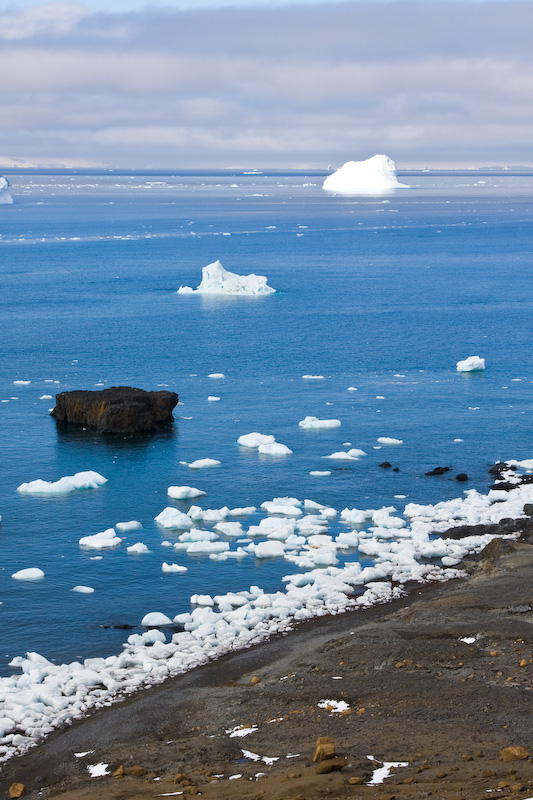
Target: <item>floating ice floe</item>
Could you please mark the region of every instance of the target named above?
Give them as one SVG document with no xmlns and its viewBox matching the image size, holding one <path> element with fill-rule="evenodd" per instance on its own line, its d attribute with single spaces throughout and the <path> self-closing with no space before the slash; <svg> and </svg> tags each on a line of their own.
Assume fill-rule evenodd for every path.
<svg viewBox="0 0 533 800">
<path fill-rule="evenodd" d="M 4 177 L 0 175 L 0 204 L 13 204 L 13 198 L 8 190 L 9 184 L 8 180 Z"/>
<path fill-rule="evenodd" d="M 242 446 L 251 449 L 256 449 L 265 444 L 270 444 L 275 442 L 275 437 L 272 435 L 267 435 L 256 432 L 242 435 L 238 438 L 237 443 Z"/>
<path fill-rule="evenodd" d="M 205 496 L 206 492 L 193 487 L 185 486 L 172 486 L 168 488 L 167 493 L 170 498 L 180 500 L 193 499 L 201 496 Z"/>
<path fill-rule="evenodd" d="M 378 154 L 366 160 L 360 161 L 349 161 L 325 179 L 323 186 L 324 190 L 340 194 L 371 194 L 375 195 L 386 194 L 396 189 L 406 188 L 410 187 L 398 181 L 394 162 L 385 155 Z"/>
<path fill-rule="evenodd" d="M 155 517 L 155 522 L 165 529 L 177 529 L 186 530 L 193 527 L 193 522 L 190 517 L 177 509 L 172 507 L 166 507 L 160 514 Z"/>
<path fill-rule="evenodd" d="M 141 529 L 142 525 L 139 521 L 134 520 L 126 522 L 119 522 L 114 526 L 117 532 L 122 533 L 130 532 L 136 530 Z"/>
<path fill-rule="evenodd" d="M 123 538 L 117 537 L 114 529 L 110 528 L 96 534 L 83 537 L 79 539 L 79 545 L 83 548 L 97 550 L 107 549 L 115 547 L 121 544 Z"/>
<path fill-rule="evenodd" d="M 222 463 L 218 460 L 210 458 L 204 458 L 202 459 L 198 459 L 194 461 L 189 463 L 185 462 L 189 468 L 194 470 L 217 466 Z"/>
<path fill-rule="evenodd" d="M 485 359 L 478 356 L 471 356 L 463 360 L 457 361 L 456 368 L 458 372 L 466 372 L 481 371 L 485 370 Z"/>
<path fill-rule="evenodd" d="M 78 585 L 74 587 L 73 587 L 72 591 L 83 594 L 91 594 L 95 592 L 94 588 L 82 585 Z"/>
<path fill-rule="evenodd" d="M 336 419 L 319 419 L 313 416 L 307 416 L 299 422 L 299 427 L 307 429 L 329 429 L 336 428 L 341 426 L 341 421 Z"/>
<path fill-rule="evenodd" d="M 208 375 L 209 378 L 214 379 L 223 379 L 226 377 L 225 374 L 221 373 L 212 373 Z"/>
<path fill-rule="evenodd" d="M 162 612 L 151 612 L 146 614 L 141 621 L 141 625 L 144 627 L 156 627 L 172 625 L 172 620 Z"/>
<path fill-rule="evenodd" d="M 51 482 L 39 479 L 29 482 L 21 484 L 17 489 L 18 493 L 48 496 L 60 496 L 67 495 L 77 490 L 94 489 L 107 483 L 107 479 L 93 471 L 78 472 L 72 476 L 66 476 L 61 478 L 57 481 Z"/>
<path fill-rule="evenodd" d="M 148 548 L 143 542 L 138 542 L 126 548 L 127 553 L 136 554 L 144 554 L 150 552 Z"/>
<path fill-rule="evenodd" d="M 307 380 L 323 380 L 325 379 L 323 375 L 315 375 L 307 374 L 302 376 L 302 379 Z"/>
<path fill-rule="evenodd" d="M 32 383 L 31 382 L 30 380 L 17 380 L 13 381 L 13 384 L 19 386 L 28 386 Z"/>
<path fill-rule="evenodd" d="M 26 568 L 13 573 L 11 577 L 16 580 L 25 581 L 34 581 L 39 580 L 43 578 L 45 574 L 40 568 Z"/>
<path fill-rule="evenodd" d="M 208 396 L 207 399 L 208 402 L 213 402 L 220 401 L 221 398 L 217 396 Z"/>
<path fill-rule="evenodd" d="M 269 456 L 284 456 L 294 453 L 289 447 L 284 444 L 278 442 L 274 442 L 269 444 L 263 444 L 259 445 L 258 449 L 258 453 Z"/>
<path fill-rule="evenodd" d="M 309 472 L 309 475 L 312 476 L 316 477 L 321 476 L 329 476 L 331 475 L 331 471 L 325 470 L 326 471 L 314 470 Z"/>
<path fill-rule="evenodd" d="M 359 460 L 359 458 L 366 455 L 366 452 L 358 448 L 352 448 L 347 451 L 337 451 L 330 455 L 325 458 L 338 460 L 353 461 Z"/>
<path fill-rule="evenodd" d="M 266 277 L 254 274 L 240 275 L 225 270 L 219 260 L 202 268 L 202 281 L 196 289 L 181 285 L 177 293 L 187 294 L 195 293 L 245 296 L 267 296 L 277 291 L 268 285 Z"/>
<path fill-rule="evenodd" d="M 403 440 L 391 437 L 380 437 L 376 440 L 381 444 L 392 445 L 398 445 L 403 444 Z"/>
<path fill-rule="evenodd" d="M 167 574 L 171 574 L 184 573 L 188 571 L 187 567 L 176 564 L 170 564 L 164 561 L 161 568 L 163 573 Z"/>
</svg>

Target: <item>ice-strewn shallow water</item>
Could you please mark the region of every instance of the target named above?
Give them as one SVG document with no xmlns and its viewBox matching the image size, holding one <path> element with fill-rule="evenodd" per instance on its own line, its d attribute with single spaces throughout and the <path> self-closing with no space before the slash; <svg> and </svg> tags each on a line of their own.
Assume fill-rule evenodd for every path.
<svg viewBox="0 0 533 800">
<path fill-rule="evenodd" d="M 55 662 L 119 653 L 127 636 L 144 633 L 140 622 L 147 613 L 188 614 L 191 594 L 217 596 L 258 586 L 270 593 L 285 589 L 282 577 L 299 571 L 298 565 L 272 554 L 280 545 L 253 537 L 252 544 L 268 557 L 254 558 L 246 532 L 267 516 L 260 504 L 279 498 L 311 499 L 339 513 L 327 523 L 327 536 L 351 531 L 339 514 L 345 508 L 368 509 L 452 499 L 471 487 L 485 493 L 491 482 L 486 469 L 498 458 L 529 458 L 532 372 L 530 342 L 533 175 L 471 171 L 458 174 L 423 173 L 399 175 L 412 189 L 378 199 L 328 196 L 321 188 L 325 174 L 137 174 L 9 173 L 14 205 L 2 206 L 0 217 L 1 322 L 3 355 L 0 365 L 0 461 L 2 674 L 9 675 L 11 658 L 33 649 Z M 180 396 L 173 428 L 152 436 L 114 437 L 58 426 L 48 414 L 56 391 L 124 385 L 176 390 Z M 204 556 L 173 549 L 183 531 L 165 529 L 154 520 L 168 506 L 187 513 L 193 504 L 205 509 L 257 508 L 241 519 L 244 541 L 217 533 L 233 552 L 242 547 L 246 557 L 210 559 L 204 544 Z M 218 259 L 235 274 L 264 274 L 277 293 L 264 297 L 181 296 L 179 285 L 196 286 L 202 267 Z M 17 486 L 39 479 L 51 482 L 91 470 L 108 479 L 104 485 L 59 497 L 17 493 Z M 117 533 L 121 543 L 98 551 L 79 542 L 132 519 L 143 527 Z M 236 442 L 251 431 L 272 437 L 293 453 L 264 453 Z M 458 373 L 456 363 L 474 352 L 486 360 L 485 372 Z M 191 501 L 167 496 L 168 487 L 192 485 L 207 494 Z M 42 569 L 44 577 L 33 582 L 10 577 L 23 569 Z M 335 428 L 299 426 L 307 418 L 341 421 Z M 357 560 L 357 550 L 337 550 L 338 565 Z M 423 474 L 440 464 L 453 470 L 438 479 Z M 190 465 L 208 459 L 221 463 L 191 472 Z M 373 564 L 369 546 L 360 556 L 363 567 Z M 470 476 L 467 485 L 452 480 L 461 471 Z M 194 523 L 212 532 L 216 521 Z M 162 569 L 162 564 L 187 567 L 187 571 Z M 326 456 L 356 451 L 347 459 Z M 387 460 L 398 472 L 378 467 Z"/>
</svg>

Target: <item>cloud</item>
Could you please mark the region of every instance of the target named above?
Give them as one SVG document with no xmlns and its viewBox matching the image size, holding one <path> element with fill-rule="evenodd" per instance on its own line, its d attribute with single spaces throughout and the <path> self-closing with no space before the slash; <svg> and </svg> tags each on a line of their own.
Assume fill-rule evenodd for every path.
<svg viewBox="0 0 533 800">
<path fill-rule="evenodd" d="M 0 100 L 3 110 L 0 116 L 4 155 L 29 158 L 70 157 L 75 153 L 104 162 L 128 167 L 150 162 L 158 166 L 253 164 L 285 166 L 307 164 L 322 166 L 385 151 L 399 163 L 490 162 L 526 163 L 531 160 L 533 59 L 528 33 L 533 28 L 533 5 L 527 0 L 432 0 L 397 0 L 381 3 L 364 1 L 269 8 L 234 8 L 187 11 L 159 7 L 117 14 L 93 13 L 81 4 L 55 3 L 0 15 Z"/>
</svg>

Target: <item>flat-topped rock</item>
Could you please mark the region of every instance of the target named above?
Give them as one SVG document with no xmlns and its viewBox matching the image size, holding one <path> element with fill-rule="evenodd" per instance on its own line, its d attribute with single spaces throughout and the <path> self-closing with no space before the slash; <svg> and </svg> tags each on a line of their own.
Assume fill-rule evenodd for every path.
<svg viewBox="0 0 533 800">
<path fill-rule="evenodd" d="M 94 428 L 101 432 L 132 433 L 155 430 L 159 425 L 172 422 L 173 418 L 172 412 L 179 399 L 176 393 L 168 391 L 148 391 L 131 387 L 113 387 L 99 391 L 77 390 L 56 394 L 56 405 L 50 414 L 58 421 L 84 425 Z"/>
</svg>

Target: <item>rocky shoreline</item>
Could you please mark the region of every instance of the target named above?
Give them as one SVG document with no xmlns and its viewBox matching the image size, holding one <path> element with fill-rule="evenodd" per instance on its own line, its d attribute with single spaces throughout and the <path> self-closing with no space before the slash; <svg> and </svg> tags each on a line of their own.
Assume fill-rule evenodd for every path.
<svg viewBox="0 0 533 800">
<path fill-rule="evenodd" d="M 260 800 L 339 798 L 411 798 L 436 797 L 451 800 L 478 798 L 494 793 L 527 799 L 533 795 L 533 767 L 529 755 L 531 744 L 530 704 L 533 673 L 533 522 L 527 518 L 504 522 L 505 532 L 520 531 L 518 540 L 495 539 L 481 553 L 462 562 L 470 577 L 439 585 L 412 588 L 411 594 L 389 604 L 302 623 L 291 633 L 217 661 L 142 692 L 53 734 L 39 747 L 4 764 L 1 780 L 3 796 L 16 796 L 15 783 L 24 786 L 24 797 L 66 800 L 84 800 L 202 795 L 206 798 Z M 329 737 L 332 758 L 313 762 L 318 738 Z M 399 763 L 380 784 L 378 770 L 388 763 Z"/>
</svg>

